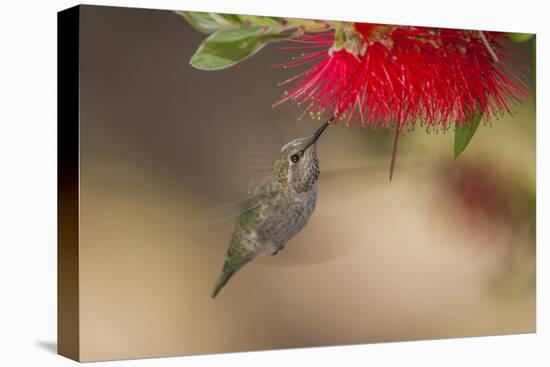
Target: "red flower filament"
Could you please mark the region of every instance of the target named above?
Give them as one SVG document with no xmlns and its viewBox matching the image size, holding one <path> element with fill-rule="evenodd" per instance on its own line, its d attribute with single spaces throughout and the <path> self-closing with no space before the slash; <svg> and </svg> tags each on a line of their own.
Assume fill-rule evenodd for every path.
<svg viewBox="0 0 550 367">
<path fill-rule="evenodd" d="M 502 63 L 496 61 L 506 56 L 501 44 L 504 34 L 498 33 L 356 23 L 328 32 L 302 36 L 291 41 L 297 45 L 286 49 L 299 49 L 305 52 L 282 66 L 288 68 L 309 65 L 308 69 L 285 81 L 280 84 L 295 83 L 275 105 L 291 102 L 304 107 L 304 112 L 319 117 L 323 114 L 360 123 L 364 127 L 385 127 L 396 126 L 400 132 L 404 127 L 413 128 L 417 122 L 424 126 L 447 129 L 453 122 L 459 126 L 469 123 L 473 115 L 479 113 L 488 121 L 506 111 L 510 113 L 510 105 L 529 95 L 520 87 L 503 70 Z"/>
</svg>

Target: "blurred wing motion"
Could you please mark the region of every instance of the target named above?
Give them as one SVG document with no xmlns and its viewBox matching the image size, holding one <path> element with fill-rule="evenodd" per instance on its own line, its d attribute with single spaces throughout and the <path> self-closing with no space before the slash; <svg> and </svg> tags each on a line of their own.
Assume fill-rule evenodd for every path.
<svg viewBox="0 0 550 367">
<path fill-rule="evenodd" d="M 321 193 L 327 192 L 330 194 L 331 190 L 347 191 L 349 190 L 356 193 L 366 189 L 365 185 L 390 184 L 389 177 L 389 167 L 390 163 L 389 159 L 381 159 L 363 166 L 347 167 L 330 167 L 326 169 L 322 169 L 319 181 L 319 186 Z M 426 174 L 432 167 L 429 163 L 416 160 L 402 160 L 397 163 L 396 169 L 403 176 L 417 175 L 418 176 Z"/>
<path fill-rule="evenodd" d="M 239 218 L 242 213 L 262 204 L 262 199 L 251 201 L 250 196 L 254 189 L 271 177 L 271 166 L 263 170 L 256 170 L 255 174 L 248 177 L 249 183 L 242 187 L 248 187 L 248 193 L 239 199 L 225 203 L 205 208 L 198 208 L 195 215 L 196 219 L 183 224 L 186 229 L 200 232 L 200 237 L 204 239 L 202 244 L 214 252 L 225 255 L 234 228 Z M 381 160 L 365 166 L 321 169 L 321 174 L 319 180 L 319 202 L 323 201 L 323 197 L 331 196 L 343 191 L 351 193 L 359 193 L 376 185 L 390 185 L 388 177 L 388 160 Z M 255 263 L 268 266 L 292 266 L 309 265 L 325 263 L 347 255 L 360 247 L 361 243 L 341 243 L 333 248 L 323 248 L 321 252 L 314 246 L 300 246 L 304 243 L 293 246 L 297 239 L 291 239 L 283 251 L 276 256 L 259 257 Z M 402 174 L 424 174 L 428 165 L 415 161 L 403 161 L 398 164 L 397 170 Z M 298 237 L 307 243 L 306 232 Z"/>
</svg>

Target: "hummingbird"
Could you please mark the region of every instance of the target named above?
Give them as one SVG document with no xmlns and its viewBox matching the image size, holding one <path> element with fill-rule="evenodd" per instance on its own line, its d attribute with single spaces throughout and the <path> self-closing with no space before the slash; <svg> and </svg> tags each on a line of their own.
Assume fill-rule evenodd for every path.
<svg viewBox="0 0 550 367">
<path fill-rule="evenodd" d="M 284 248 L 287 242 L 307 224 L 315 208 L 317 199 L 317 182 L 320 172 L 319 162 L 316 151 L 317 142 L 321 135 L 334 119 L 332 117 L 318 128 L 311 137 L 295 139 L 284 145 L 275 157 L 273 176 L 262 185 L 253 190 L 246 201 L 246 208 L 241 214 L 232 236 L 221 274 L 210 297 L 215 298 L 231 277 L 245 265 L 260 255 L 275 255 Z"/>
</svg>

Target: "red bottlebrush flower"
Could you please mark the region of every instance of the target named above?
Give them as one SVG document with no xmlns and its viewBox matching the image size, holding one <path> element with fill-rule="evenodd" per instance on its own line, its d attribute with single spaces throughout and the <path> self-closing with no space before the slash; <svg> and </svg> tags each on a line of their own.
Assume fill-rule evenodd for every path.
<svg viewBox="0 0 550 367">
<path fill-rule="evenodd" d="M 356 23 L 338 27 L 335 31 L 311 35 L 305 35 L 291 41 L 298 45 L 292 48 L 306 51 L 282 67 L 290 68 L 302 65 L 312 65 L 306 70 L 280 84 L 295 83 L 275 105 L 289 101 L 305 107 L 303 111 L 315 115 L 327 114 L 355 121 L 366 127 L 396 126 L 400 132 L 406 126 L 412 128 L 418 122 L 429 127 L 447 128 L 452 123 L 462 126 L 470 121 L 473 114 L 481 113 L 487 120 L 506 111 L 510 112 L 509 105 L 528 95 L 503 70 L 502 63 L 496 61 L 506 55 L 501 44 L 504 34 L 498 33 L 402 26 L 390 26 L 361 23 Z"/>
<path fill-rule="evenodd" d="M 315 35 L 306 35 L 292 41 L 304 44 L 301 49 L 313 49 L 322 48 L 322 50 L 308 53 L 295 58 L 290 62 L 283 65 L 283 67 L 294 67 L 319 61 L 307 70 L 281 83 L 283 85 L 297 80 L 301 81 L 285 93 L 284 97 L 274 105 L 282 104 L 288 100 L 300 105 L 307 103 L 303 113 L 319 114 L 327 109 L 330 115 L 338 115 L 337 111 L 343 113 L 351 107 L 358 105 L 362 86 L 357 83 L 357 75 L 361 72 L 362 60 L 356 55 L 344 49 L 338 50 L 327 49 L 335 42 L 332 32 Z"/>
</svg>

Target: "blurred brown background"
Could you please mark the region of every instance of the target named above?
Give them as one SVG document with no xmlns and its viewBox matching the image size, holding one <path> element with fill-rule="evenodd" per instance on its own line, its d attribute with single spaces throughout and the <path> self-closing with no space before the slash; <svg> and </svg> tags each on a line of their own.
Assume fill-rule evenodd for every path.
<svg viewBox="0 0 550 367">
<path fill-rule="evenodd" d="M 299 113 L 289 106 L 270 108 L 284 90 L 275 85 L 293 74 L 271 66 L 288 60 L 291 55 L 272 45 L 233 68 L 217 72 L 200 72 L 187 63 L 204 36 L 193 30 L 180 16 L 168 11 L 83 6 L 81 22 L 81 295 L 81 358 L 85 360 L 129 358 L 266 349 L 531 332 L 535 330 L 535 115 L 533 102 L 515 106 L 515 114 L 481 127 L 462 157 L 455 161 L 452 155 L 452 132 L 427 135 L 421 128 L 401 140 L 394 181 L 387 182 L 392 133 L 340 127 L 328 130 L 319 145 L 321 170 L 319 202 L 311 221 L 278 255 L 248 264 L 213 301 L 209 296 L 221 269 L 238 211 L 237 205 L 219 206 L 243 198 L 248 188 L 269 174 L 274 154 L 286 141 L 313 133 L 319 121 L 295 121 Z M 529 61 L 530 50 L 520 45 L 513 51 Z"/>
</svg>

